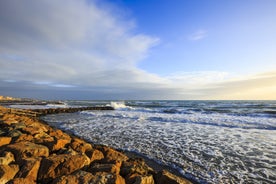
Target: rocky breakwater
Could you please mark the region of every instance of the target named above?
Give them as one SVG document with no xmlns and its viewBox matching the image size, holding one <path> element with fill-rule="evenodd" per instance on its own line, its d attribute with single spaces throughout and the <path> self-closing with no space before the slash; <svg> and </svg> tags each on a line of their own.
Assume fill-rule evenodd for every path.
<svg viewBox="0 0 276 184">
<path fill-rule="evenodd" d="M 39 116 L 50 114 L 65 113 L 72 113 L 81 111 L 92 110 L 114 110 L 114 108 L 110 106 L 97 106 L 93 107 L 77 107 L 61 108 L 56 108 L 40 109 L 33 109 L 30 111 L 37 113 L 38 117 Z"/>
<path fill-rule="evenodd" d="M 109 147 L 97 145 L 93 145 L 78 138 L 67 134 L 60 130 L 53 128 L 46 124 L 32 118 L 21 115 L 12 114 L 7 109 L 0 107 L 0 183 L 19 184 L 26 183 L 30 184 L 35 183 L 74 184 L 80 183 L 101 184 L 180 184 L 192 183 L 187 180 L 176 176 L 165 170 L 157 172 L 151 168 L 141 159 L 128 157 L 124 154 Z"/>
</svg>

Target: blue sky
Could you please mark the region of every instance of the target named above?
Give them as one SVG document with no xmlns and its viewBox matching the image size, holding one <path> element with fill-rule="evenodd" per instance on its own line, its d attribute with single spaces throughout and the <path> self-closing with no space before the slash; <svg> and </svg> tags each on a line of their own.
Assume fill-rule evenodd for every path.
<svg viewBox="0 0 276 184">
<path fill-rule="evenodd" d="M 195 0 L 191 1 L 177 0 L 66 0 L 27 0 L 23 1 L 13 0 L 2 0 L 0 6 L 0 95 L 10 95 L 18 97 L 30 97 L 48 99 L 211 99 L 250 99 L 254 100 L 265 99 L 276 99 L 276 0 Z"/>
</svg>

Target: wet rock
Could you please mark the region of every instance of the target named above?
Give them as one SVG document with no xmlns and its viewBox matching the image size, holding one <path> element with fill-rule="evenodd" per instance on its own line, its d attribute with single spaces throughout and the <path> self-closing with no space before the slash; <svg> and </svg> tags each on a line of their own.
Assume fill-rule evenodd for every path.
<svg viewBox="0 0 276 184">
<path fill-rule="evenodd" d="M 183 178 L 177 176 L 165 170 L 161 171 L 155 176 L 155 178 L 157 183 L 160 184 L 192 184 L 191 182 Z"/>
<path fill-rule="evenodd" d="M 16 174 L 19 170 L 19 166 L 14 164 L 10 165 L 0 165 L 0 183 L 2 184 L 2 183 L 4 184 L 11 180 L 12 179 L 13 179 Z"/>
<path fill-rule="evenodd" d="M 85 166 L 89 165 L 90 161 L 88 157 L 87 156 L 83 154 L 73 155 L 66 154 L 62 154 L 60 155 L 51 155 L 50 157 L 42 159 L 41 166 L 40 165 L 38 180 L 42 181 L 43 182 L 47 182 L 52 180 L 63 175 L 68 175 L 75 171 L 84 167 Z"/>
<path fill-rule="evenodd" d="M 154 181 L 154 179 L 152 175 L 144 175 L 144 176 L 136 174 L 134 174 L 130 175 L 130 176 L 126 178 L 126 184 L 152 184 L 156 183 Z"/>
<path fill-rule="evenodd" d="M 100 151 L 96 149 L 92 149 L 94 150 L 90 150 L 86 151 L 86 155 L 90 158 L 91 163 L 95 162 L 96 161 L 102 160 L 104 157 L 103 153 Z"/>
<path fill-rule="evenodd" d="M 41 158 L 39 157 L 35 158 L 28 158 L 23 160 L 22 165 L 19 172 L 17 173 L 16 177 L 21 178 L 27 178 L 32 181 L 36 181 L 37 179 L 38 171 L 40 166 Z"/>
<path fill-rule="evenodd" d="M 1 154 L 0 161 L 0 165 L 9 165 L 10 163 L 15 161 L 14 156 L 11 152 L 3 152 L 5 153 Z"/>
<path fill-rule="evenodd" d="M 110 173 L 119 174 L 120 172 L 121 162 L 118 161 L 117 163 L 113 164 L 103 164 L 97 163 L 93 164 L 89 167 L 88 171 L 92 173 L 102 172 L 106 172 Z"/>
<path fill-rule="evenodd" d="M 6 145 L 6 149 L 12 152 L 15 156 L 16 161 L 19 161 L 25 158 L 34 157 L 48 157 L 49 155 L 49 151 L 47 147 L 42 145 L 36 144 L 27 141 L 23 141 L 21 142 L 20 142 L 8 145 L 7 147 Z"/>
<path fill-rule="evenodd" d="M 10 144 L 10 143 L 12 139 L 11 137 L 0 137 L 0 147 L 4 145 Z"/>
<path fill-rule="evenodd" d="M 52 183 L 53 184 L 84 184 L 89 184 L 93 183 L 91 181 L 94 176 L 90 173 L 85 171 L 79 170 L 69 175 L 63 176 L 60 177 L 55 179 Z"/>
<path fill-rule="evenodd" d="M 73 138 L 71 144 L 70 143 L 71 148 L 78 152 L 83 153 L 84 153 L 89 150 L 92 150 L 92 148 L 91 144 L 88 143 L 83 140 L 82 140 L 78 138 Z"/>
</svg>

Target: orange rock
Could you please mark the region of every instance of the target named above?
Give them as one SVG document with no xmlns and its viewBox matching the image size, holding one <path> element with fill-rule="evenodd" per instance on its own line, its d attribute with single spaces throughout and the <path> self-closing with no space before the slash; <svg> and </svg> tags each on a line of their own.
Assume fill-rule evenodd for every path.
<svg viewBox="0 0 276 184">
<path fill-rule="evenodd" d="M 33 140 L 33 136 L 26 134 L 21 134 L 15 141 L 15 142 L 26 141 L 32 141 Z"/>
<path fill-rule="evenodd" d="M 100 151 L 96 149 L 92 149 L 94 150 L 90 150 L 86 151 L 86 155 L 90 158 L 91 163 L 95 161 L 98 161 L 103 159 L 104 157 L 103 153 Z"/>
<path fill-rule="evenodd" d="M 19 172 L 17 173 L 17 177 L 22 178 L 28 178 L 29 180 L 36 181 L 37 179 L 38 171 L 40 166 L 41 158 L 39 157 L 35 157 L 37 158 L 28 158 L 23 160 L 22 165 Z"/>
<path fill-rule="evenodd" d="M 113 184 L 125 184 L 125 179 L 123 178 L 119 175 L 114 174 L 110 173 L 103 172 L 99 172 L 95 174 L 94 173 L 92 180 L 91 178 L 90 183 L 96 183 Z"/>
<path fill-rule="evenodd" d="M 88 171 L 93 173 L 102 172 L 106 172 L 110 173 L 119 174 L 120 172 L 120 170 L 121 162 L 118 162 L 114 164 L 104 164 L 96 163 L 90 166 L 88 170 Z"/>
<path fill-rule="evenodd" d="M 46 145 L 50 147 L 49 149 L 52 151 L 56 151 L 61 149 L 62 148 L 63 148 L 68 144 L 71 142 L 71 138 L 68 134 L 64 133 L 60 130 L 56 130 L 52 131 L 48 134 L 54 138 L 54 142 L 52 142 Z"/>
<path fill-rule="evenodd" d="M 154 181 L 154 179 L 152 175 L 146 175 L 132 174 L 131 176 L 127 177 L 126 182 L 126 184 L 152 184 L 156 183 Z"/>
<path fill-rule="evenodd" d="M 4 184 L 11 180 L 12 179 L 13 179 L 16 174 L 19 170 L 19 166 L 18 165 L 14 165 L 15 164 L 11 165 L 0 165 L 0 183 L 2 184 L 2 183 Z"/>
<path fill-rule="evenodd" d="M 83 153 L 84 153 L 88 150 L 91 150 L 92 149 L 92 145 L 86 142 L 85 141 L 78 138 L 73 138 L 73 139 L 70 145 L 72 148 L 73 149 L 78 152 Z"/>
<path fill-rule="evenodd" d="M 16 161 L 14 159 L 14 155 L 10 152 L 4 152 L 3 156 L 1 157 L 0 158 L 0 165 L 9 165 L 10 163 Z"/>
<path fill-rule="evenodd" d="M 9 184 L 36 184 L 36 182 L 29 178 L 15 178 L 10 181 L 9 180 Z"/>
<path fill-rule="evenodd" d="M 153 169 L 148 166 L 144 161 L 145 160 L 139 159 L 130 159 L 128 160 L 123 162 L 121 168 L 121 175 L 124 176 L 136 174 L 141 175 L 147 175 L 152 172 L 153 172 Z"/>
<path fill-rule="evenodd" d="M 107 162 L 111 162 L 122 161 L 120 162 L 128 160 L 128 157 L 122 153 L 111 148 L 107 147 L 103 147 L 102 149 L 102 153 L 103 151 L 105 158 L 104 156 L 104 161 Z"/>
<path fill-rule="evenodd" d="M 12 139 L 11 137 L 0 137 L 0 147 L 4 145 L 10 144 L 10 143 Z"/>
<path fill-rule="evenodd" d="M 47 146 L 47 144 L 51 143 L 55 141 L 56 140 L 45 132 L 41 132 L 41 133 L 34 135 L 34 142 L 38 144 L 42 144 Z"/>
<path fill-rule="evenodd" d="M 52 183 L 53 184 L 81 184 L 79 183 L 84 184 L 88 184 L 92 183 L 90 182 L 94 176 L 91 173 L 84 171 L 79 170 L 79 171 L 73 173 L 73 174 L 60 177 L 55 179 Z"/>
<path fill-rule="evenodd" d="M 34 157 L 48 157 L 49 155 L 49 149 L 45 146 L 37 144 L 32 143 L 27 141 L 24 141 L 20 142 L 12 144 L 6 146 L 6 149 L 12 152 L 15 156 L 16 161 L 20 161 L 25 158 Z"/>
<path fill-rule="evenodd" d="M 162 170 L 164 171 L 160 171 L 156 176 L 156 179 L 158 184 L 169 184 L 167 183 L 174 184 L 192 184 L 191 182 L 183 178 L 177 176 L 165 170 Z"/>
<path fill-rule="evenodd" d="M 90 160 L 89 159 L 86 155 L 82 154 L 73 155 L 67 154 L 62 154 L 60 155 L 52 155 L 47 158 L 44 158 L 41 163 L 41 165 L 39 171 L 38 180 L 42 182 L 48 182 L 54 179 L 63 175 L 67 175 L 86 166 L 90 164 Z"/>
</svg>

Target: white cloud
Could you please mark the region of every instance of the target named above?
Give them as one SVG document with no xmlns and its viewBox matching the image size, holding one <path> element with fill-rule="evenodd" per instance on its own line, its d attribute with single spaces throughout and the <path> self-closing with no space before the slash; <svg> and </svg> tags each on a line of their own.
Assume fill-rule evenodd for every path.
<svg viewBox="0 0 276 184">
<path fill-rule="evenodd" d="M 149 76 L 146 72 L 142 72 L 135 67 L 137 63 L 146 56 L 149 49 L 158 43 L 159 39 L 145 35 L 132 33 L 133 21 L 129 22 L 116 16 L 108 9 L 101 6 L 101 9 L 94 1 L 78 0 L 39 0 L 41 1 L 31 0 L 22 1 L 16 0 L 0 1 L 0 78 L 1 80 L 11 80 L 35 82 L 50 81 L 55 84 L 72 85 L 92 85 L 96 84 L 109 85 L 111 82 L 100 76 L 108 76 L 111 81 L 123 83 L 135 83 L 138 78 L 145 78 Z M 128 71 L 128 76 L 121 77 L 117 72 Z M 113 77 L 109 77 L 107 71 L 113 71 Z M 129 82 L 129 77 L 134 80 Z"/>
<path fill-rule="evenodd" d="M 196 41 L 204 39 L 207 35 L 207 31 L 205 30 L 197 30 L 197 31 L 191 34 L 188 38 L 188 39 L 192 41 Z"/>
<path fill-rule="evenodd" d="M 267 97 L 276 99 L 271 95 L 276 93 L 275 89 L 276 72 L 272 72 L 253 76 L 243 76 L 239 78 L 234 78 L 226 72 L 215 71 L 185 72 L 176 73 L 163 77 L 142 70 L 137 67 L 137 63 L 146 56 L 150 48 L 159 43 L 160 39 L 142 34 L 134 34 L 132 30 L 135 27 L 132 20 L 128 21 L 118 16 L 108 8 L 98 6 L 95 1 L 77 0 L 24 0 L 9 0 L 0 2 L 0 91 L 9 95 L 21 96 L 27 95 L 40 97 L 85 98 L 114 98 L 157 99 L 221 99 L 250 98 L 254 99 Z M 194 41 L 202 39 L 207 36 L 207 31 L 199 30 L 188 38 Z"/>
</svg>

